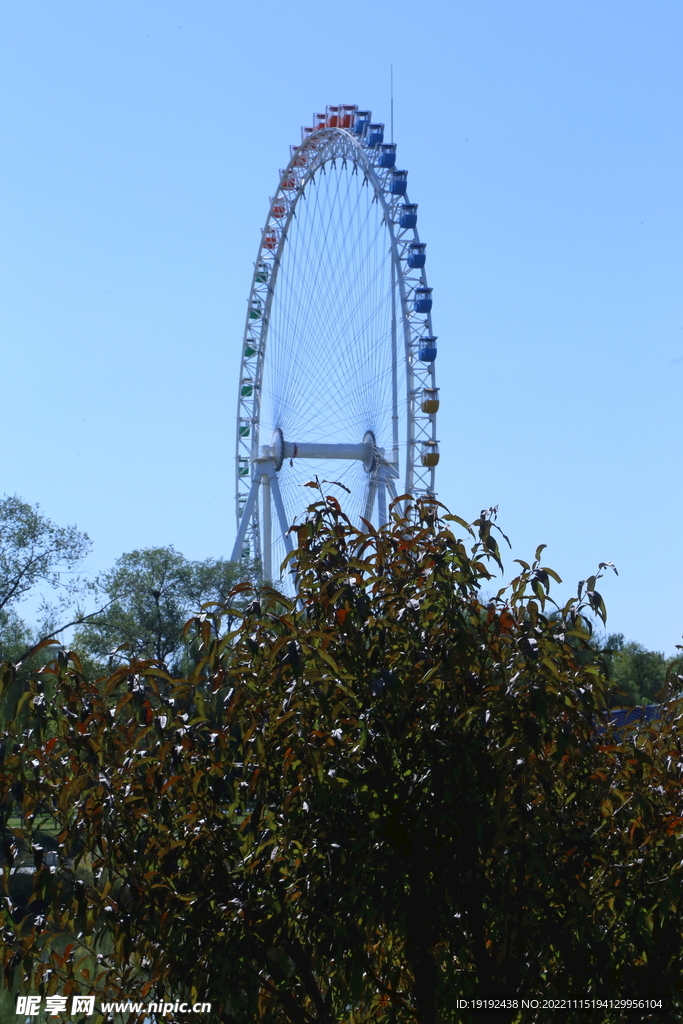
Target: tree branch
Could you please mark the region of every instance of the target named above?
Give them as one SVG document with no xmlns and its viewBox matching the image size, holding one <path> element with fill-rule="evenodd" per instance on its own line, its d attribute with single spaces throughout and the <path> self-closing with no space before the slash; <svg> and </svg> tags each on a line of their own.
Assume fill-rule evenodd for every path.
<svg viewBox="0 0 683 1024">
<path fill-rule="evenodd" d="M 108 601 L 103 607 L 96 611 L 87 615 L 80 616 L 56 630 L 47 634 L 35 643 L 23 651 L 14 664 L 18 667 L 24 660 L 32 655 L 43 644 L 48 640 L 57 636 L 72 626 L 82 624 L 105 611 L 112 602 Z"/>
</svg>

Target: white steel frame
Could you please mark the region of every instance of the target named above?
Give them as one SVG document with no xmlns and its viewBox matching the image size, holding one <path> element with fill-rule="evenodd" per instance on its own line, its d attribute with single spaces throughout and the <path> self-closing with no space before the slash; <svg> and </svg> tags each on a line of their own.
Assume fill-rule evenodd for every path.
<svg viewBox="0 0 683 1024">
<path fill-rule="evenodd" d="M 400 228 L 401 207 L 410 203 L 407 193 L 393 194 L 391 188 L 397 168 L 380 167 L 381 147 L 369 147 L 366 129 L 360 137 L 353 132 L 354 114 L 349 129 L 323 126 L 316 130 L 302 128 L 302 144 L 291 147 L 291 158 L 281 177 L 277 193 L 271 200 L 252 281 L 244 334 L 238 393 L 236 444 L 236 506 L 238 531 L 232 554 L 233 561 L 245 556 L 261 560 L 265 579 L 272 579 L 271 550 L 272 500 L 286 551 L 293 550 L 277 475 L 284 457 L 362 459 L 370 475 L 364 518 L 370 520 L 377 500 L 379 524 L 387 521 L 386 489 L 396 499 L 395 481 L 399 475 L 397 366 L 397 332 L 402 332 L 406 374 L 407 427 L 404 492 L 417 497 L 434 493 L 435 467 L 421 463 L 423 443 L 436 441 L 436 415 L 421 412 L 423 389 L 436 387 L 434 363 L 419 360 L 420 340 L 432 336 L 431 312 L 419 313 L 414 307 L 417 290 L 428 286 L 424 267 L 413 269 L 408 263 L 412 243 L 420 243 L 417 227 Z M 381 206 L 390 239 L 395 308 L 392 318 L 392 452 L 377 449 L 366 435 L 362 444 L 327 445 L 309 444 L 302 438 L 284 440 L 283 450 L 277 453 L 271 444 L 259 445 L 261 387 L 267 348 L 269 316 L 285 239 L 298 203 L 313 175 L 324 165 L 340 159 L 362 172 Z M 259 488 L 263 491 L 263 516 L 257 499 Z"/>
</svg>

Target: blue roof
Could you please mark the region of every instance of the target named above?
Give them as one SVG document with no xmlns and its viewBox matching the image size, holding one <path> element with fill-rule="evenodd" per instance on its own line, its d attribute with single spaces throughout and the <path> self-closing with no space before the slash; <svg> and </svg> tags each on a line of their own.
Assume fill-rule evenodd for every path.
<svg viewBox="0 0 683 1024">
<path fill-rule="evenodd" d="M 658 720 L 662 714 L 663 706 L 658 704 L 651 705 L 609 709 L 605 716 L 608 725 L 612 725 L 618 727 L 636 726 L 641 723 L 647 723 Z"/>
</svg>

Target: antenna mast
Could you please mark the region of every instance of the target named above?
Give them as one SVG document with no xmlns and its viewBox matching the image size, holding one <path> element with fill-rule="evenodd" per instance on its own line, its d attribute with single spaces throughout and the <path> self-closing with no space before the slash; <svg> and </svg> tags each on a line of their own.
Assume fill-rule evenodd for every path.
<svg viewBox="0 0 683 1024">
<path fill-rule="evenodd" d="M 394 110 L 393 87 L 393 63 L 390 67 L 390 111 L 391 143 L 394 143 Z"/>
</svg>

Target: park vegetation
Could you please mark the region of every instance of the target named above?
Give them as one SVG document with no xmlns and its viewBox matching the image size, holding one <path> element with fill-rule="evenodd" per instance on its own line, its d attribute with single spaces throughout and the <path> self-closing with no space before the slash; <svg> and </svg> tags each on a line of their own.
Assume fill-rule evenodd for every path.
<svg viewBox="0 0 683 1024">
<path fill-rule="evenodd" d="M 94 679 L 128 657 L 156 658 L 174 675 L 183 675 L 194 657 L 183 627 L 195 611 L 208 602 L 225 603 L 232 587 L 240 580 L 259 581 L 259 565 L 253 562 L 236 565 L 223 559 L 188 560 L 171 545 L 135 550 L 121 555 L 112 568 L 90 579 L 78 570 L 91 547 L 89 537 L 74 526 L 60 527 L 41 513 L 39 506 L 33 506 L 14 495 L 0 500 L 0 659 L 22 664 L 19 679 L 25 680 L 28 670 L 43 664 L 48 655 L 40 642 L 53 636 L 71 636 L 71 645 L 78 650 L 83 667 Z M 677 661 L 618 634 L 603 634 L 594 629 L 590 643 L 603 654 L 610 683 L 610 706 L 628 707 L 655 703 L 671 666 Z M 18 613 L 22 599 L 41 588 L 42 598 L 35 622 L 26 622 Z M 58 599 L 47 600 L 50 592 Z"/>
<path fill-rule="evenodd" d="M 169 992 L 192 1001 L 211 999 L 216 1024 L 455 1024 L 471 1020 L 458 1006 L 458 998 L 506 994 L 683 998 L 683 779 L 678 664 L 669 665 L 660 719 L 627 731 L 609 726 L 611 659 L 593 637 L 592 621 L 605 615 L 597 573 L 579 584 L 576 596 L 558 609 L 549 596 L 556 574 L 542 563 L 542 547 L 505 589 L 485 598 L 501 559 L 492 510 L 470 526 L 429 499 L 394 511 L 387 527 L 362 533 L 351 524 L 334 498 L 321 494 L 296 534 L 296 600 L 247 580 L 190 620 L 185 630 L 187 659 L 173 654 L 173 672 L 154 647 L 137 642 L 129 656 L 95 677 L 77 652 L 44 644 L 51 658 L 27 677 L 17 697 L 15 664 L 4 665 L 2 687 L 15 697 L 5 732 L 0 787 L 5 821 L 20 808 L 21 822 L 6 830 L 3 952 L 5 981 L 35 992 L 98 992 L 148 1000 Z M 10 870 L 21 848 L 32 850 L 37 872 L 22 905 L 13 897 Z M 47 868 L 36 830 L 51 820 L 62 860 L 54 872 Z M 499 1021 L 538 1020 L 511 1009 Z M 605 1024 L 623 1019 L 607 1011 Z"/>
</svg>

